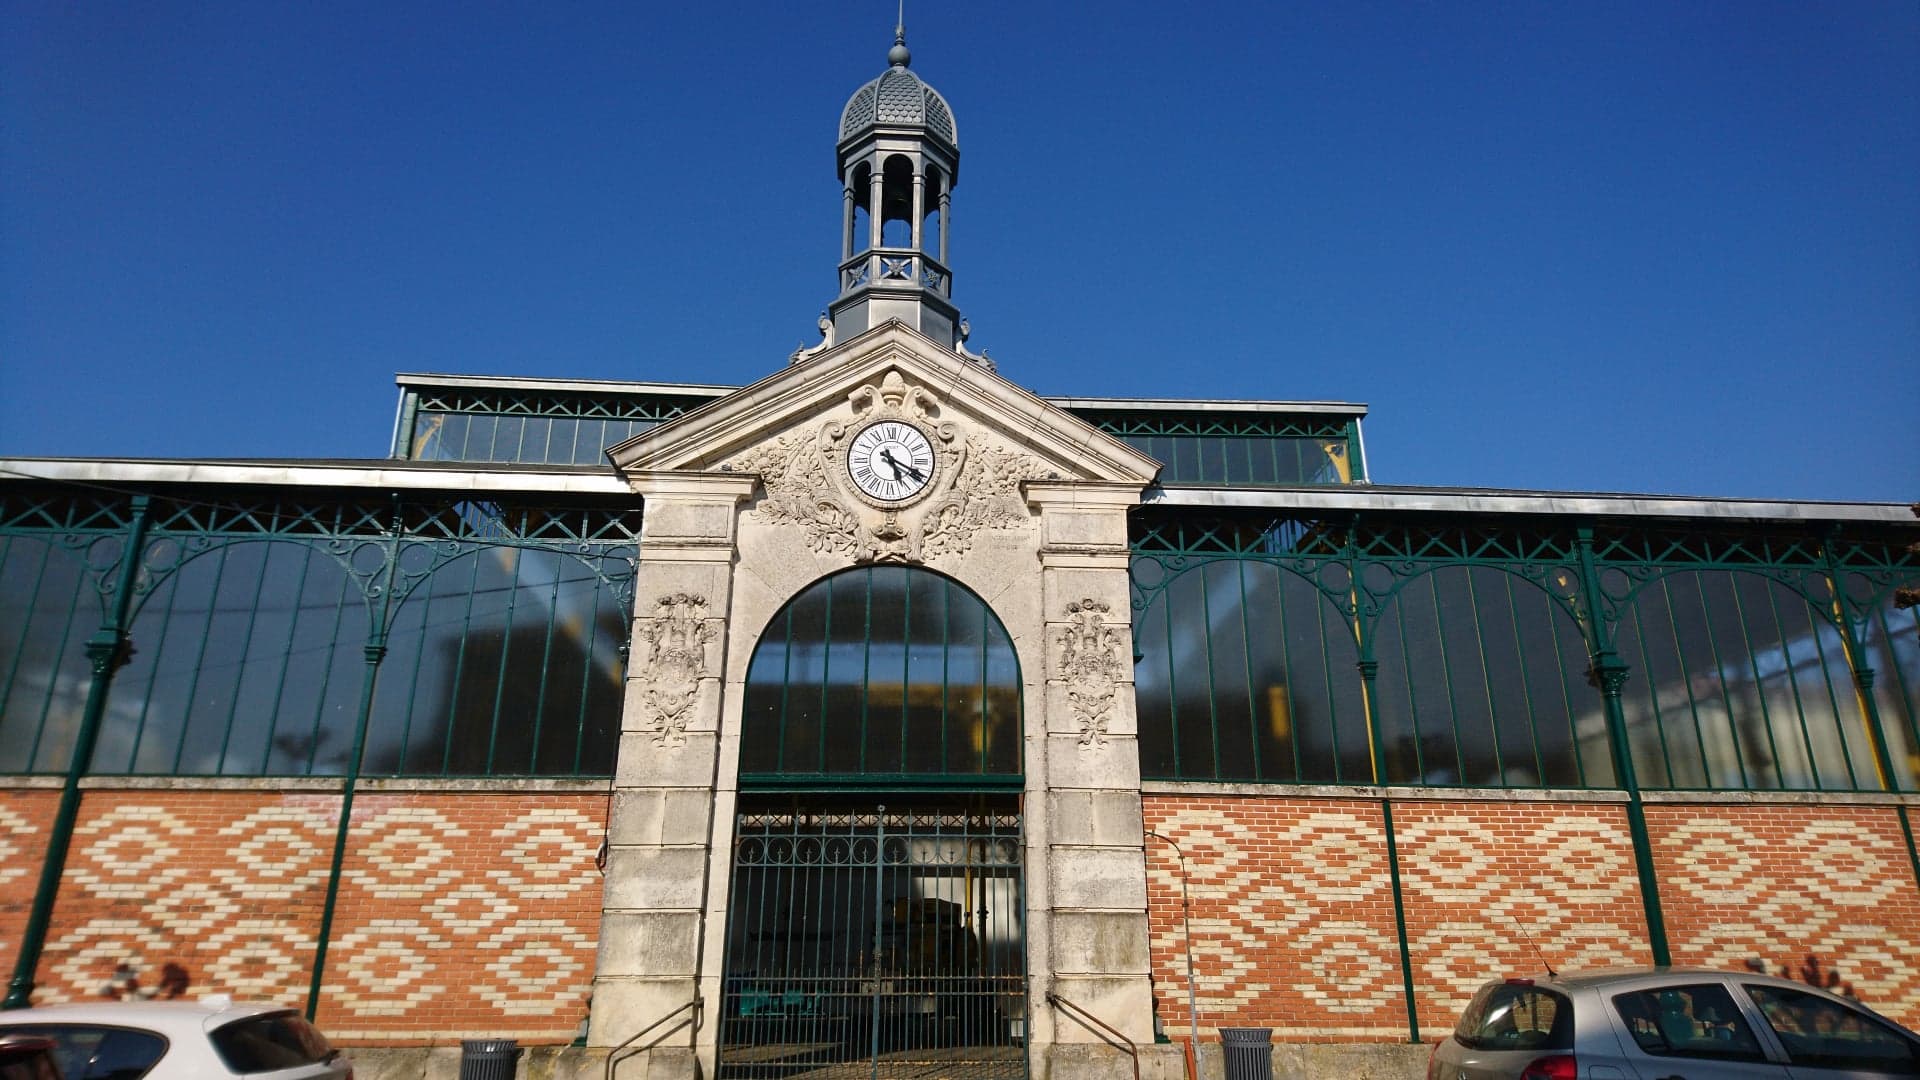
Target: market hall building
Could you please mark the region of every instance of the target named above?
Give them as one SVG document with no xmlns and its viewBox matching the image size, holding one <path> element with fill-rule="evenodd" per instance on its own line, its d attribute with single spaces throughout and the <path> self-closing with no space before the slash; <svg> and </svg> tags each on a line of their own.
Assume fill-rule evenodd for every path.
<svg viewBox="0 0 1920 1080">
<path fill-rule="evenodd" d="M 619 1076 L 1042 1076 L 1178 1075 L 1189 1032 L 1268 1027 L 1278 1042 L 1409 1044 L 1441 1034 L 1473 985 L 1494 974 L 1623 962 L 1822 967 L 1889 1016 L 1920 1024 L 1920 874 L 1910 817 L 1920 791 L 1920 627 L 1894 591 L 1920 581 L 1919 531 L 1905 506 L 1396 487 L 1367 477 L 1358 404 L 1040 398 L 969 350 L 946 258 L 961 147 L 953 111 L 895 44 L 885 71 L 849 99 L 839 122 L 842 252 L 821 340 L 749 387 L 404 375 L 391 458 L 347 461 L 0 461 L 0 939 L 14 1005 L 180 989 L 303 1004 L 336 1041 L 394 1069 L 463 1037 L 505 1037 L 596 1077 L 619 1047 Z"/>
</svg>

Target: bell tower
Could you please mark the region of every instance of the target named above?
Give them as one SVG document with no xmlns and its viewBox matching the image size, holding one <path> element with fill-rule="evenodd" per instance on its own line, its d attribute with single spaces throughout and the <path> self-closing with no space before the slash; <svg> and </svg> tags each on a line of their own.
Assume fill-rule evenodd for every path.
<svg viewBox="0 0 1920 1080">
<path fill-rule="evenodd" d="M 836 162 L 843 189 L 843 225 L 838 297 L 828 306 L 829 340 L 844 340 L 896 319 L 957 352 L 966 333 L 951 298 L 951 274 L 947 267 L 951 191 L 957 181 L 959 154 L 954 117 L 945 99 L 910 70 L 911 58 L 902 24 L 887 55 L 889 68 L 850 96 L 840 120 Z"/>
</svg>

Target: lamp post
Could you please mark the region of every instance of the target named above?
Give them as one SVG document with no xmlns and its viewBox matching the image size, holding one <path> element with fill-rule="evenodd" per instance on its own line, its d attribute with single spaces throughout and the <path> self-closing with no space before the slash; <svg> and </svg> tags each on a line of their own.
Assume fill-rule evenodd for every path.
<svg viewBox="0 0 1920 1080">
<path fill-rule="evenodd" d="M 1174 849 L 1178 860 L 1182 899 L 1182 918 L 1190 1018 L 1187 1061 L 1189 1080 L 1197 1080 L 1198 1058 L 1197 1042 L 1199 1031 L 1191 932 L 1187 866 L 1183 850 L 1177 842 L 1166 836 L 1148 830 L 1145 835 L 1166 843 Z"/>
</svg>

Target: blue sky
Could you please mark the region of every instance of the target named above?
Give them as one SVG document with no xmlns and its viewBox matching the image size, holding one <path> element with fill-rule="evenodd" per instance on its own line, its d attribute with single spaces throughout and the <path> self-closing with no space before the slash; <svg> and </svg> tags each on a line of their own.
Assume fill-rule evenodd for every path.
<svg viewBox="0 0 1920 1080">
<path fill-rule="evenodd" d="M 1363 400 L 1374 478 L 1392 483 L 1892 501 L 1920 498 L 1920 11 L 1916 3 L 1081 4 L 970 2 L 908 5 L 914 68 L 953 103 L 964 157 L 952 219 L 955 296 L 1004 375 L 1042 394 Z M 840 200 L 833 165 L 834 126 L 846 96 L 885 67 L 893 4 L 73 3 L 20 0 L 0 8 L 0 455 L 373 458 L 387 452 L 398 371 L 746 383 L 779 367 L 832 295 Z"/>
</svg>

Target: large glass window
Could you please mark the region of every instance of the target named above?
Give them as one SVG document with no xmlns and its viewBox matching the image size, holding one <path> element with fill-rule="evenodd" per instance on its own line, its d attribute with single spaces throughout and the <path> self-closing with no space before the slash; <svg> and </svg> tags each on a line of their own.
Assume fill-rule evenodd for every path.
<svg viewBox="0 0 1920 1080">
<path fill-rule="evenodd" d="M 1158 479 L 1162 484 L 1186 485 L 1284 486 L 1349 483 L 1350 479 L 1346 439 L 1291 436 L 1227 435 L 1126 435 L 1122 440 L 1159 460 L 1164 465 Z"/>
<path fill-rule="evenodd" d="M 86 640 L 99 625 L 102 607 L 88 571 L 89 552 L 65 547 L 41 538 L 19 535 L 0 537 L 0 773 L 64 771 L 68 767 L 90 683 L 91 666 L 85 651 Z M 120 551 L 117 537 L 97 540 L 91 557 L 110 563 Z"/>
<path fill-rule="evenodd" d="M 91 770 L 104 773 L 287 775 L 344 771 L 361 687 L 369 622 L 361 592 L 333 555 L 302 543 L 250 541 L 221 544 L 196 556 L 179 540 L 163 538 L 148 546 L 145 564 L 161 581 L 141 602 L 129 628 L 132 656 L 113 682 Z"/>
<path fill-rule="evenodd" d="M 1423 573 L 1399 585 L 1372 626 L 1372 645 L 1379 664 L 1375 700 L 1390 782 L 1495 786 L 1608 786 L 1613 782 L 1601 696 L 1586 682 L 1587 648 L 1579 623 L 1542 588 L 1511 572 L 1486 566 L 1449 566 Z"/>
<path fill-rule="evenodd" d="M 611 773 L 625 663 L 620 647 L 627 635 L 626 616 L 592 563 L 564 552 L 496 546 L 447 562 L 408 594 L 395 610 L 368 731 L 363 772 L 410 775 L 602 775 Z"/>
<path fill-rule="evenodd" d="M 1821 608 L 1780 582 L 1755 573 L 1717 569 L 1668 572 L 1640 586 L 1623 612 L 1616 633 L 1618 650 L 1633 670 L 1622 695 L 1638 778 L 1647 786 L 1693 789 L 1878 789 L 1876 763 L 1841 632 L 1821 607 L 1831 610 L 1831 596 L 1816 597 Z M 1603 578 L 1617 591 L 1618 571 Z"/>
<path fill-rule="evenodd" d="M 740 769 L 745 783 L 757 778 L 1019 775 L 1022 771 L 1020 678 L 1016 654 L 1005 630 L 979 597 L 944 576 L 913 568 L 879 565 L 845 571 L 816 583 L 791 600 L 767 627 L 748 667 Z"/>
<path fill-rule="evenodd" d="M 1372 782 L 1372 769 L 1353 626 L 1311 580 L 1274 565 L 1250 560 L 1219 560 L 1186 571 L 1167 581 L 1136 620 L 1136 692 L 1142 773 L 1149 778 L 1302 782 Z M 1157 561 L 1136 563 L 1135 574 L 1158 571 Z"/>
<path fill-rule="evenodd" d="M 1861 629 L 1865 666 L 1875 673 L 1873 691 L 1882 727 L 1889 742 L 1889 755 L 1902 791 L 1920 790 L 1920 608 L 1897 609 L 1889 598 L 1870 613 Z"/>
</svg>

